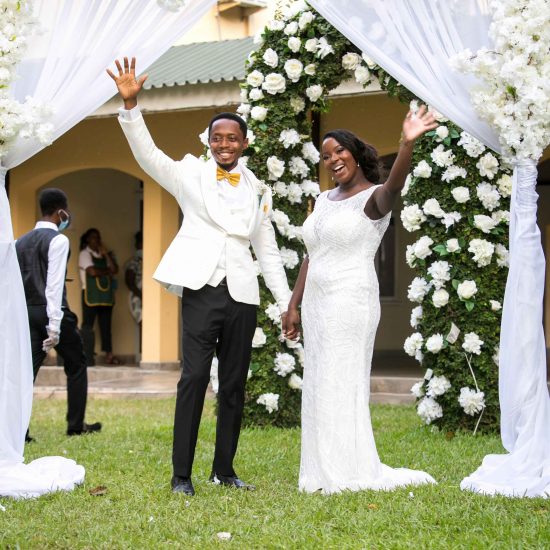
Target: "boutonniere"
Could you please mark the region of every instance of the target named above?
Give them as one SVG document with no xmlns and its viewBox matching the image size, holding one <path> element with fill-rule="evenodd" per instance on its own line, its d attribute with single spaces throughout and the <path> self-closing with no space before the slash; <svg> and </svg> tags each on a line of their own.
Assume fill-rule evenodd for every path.
<svg viewBox="0 0 550 550">
<path fill-rule="evenodd" d="M 267 184 L 260 180 L 256 180 L 255 183 L 256 190 L 257 194 L 261 196 L 265 194 L 270 188 Z"/>
</svg>

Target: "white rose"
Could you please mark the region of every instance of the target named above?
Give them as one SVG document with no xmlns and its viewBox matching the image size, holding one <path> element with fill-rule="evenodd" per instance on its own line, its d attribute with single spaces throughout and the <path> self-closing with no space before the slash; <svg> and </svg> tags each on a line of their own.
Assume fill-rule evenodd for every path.
<svg viewBox="0 0 550 550">
<path fill-rule="evenodd" d="M 342 57 L 342 65 L 344 69 L 349 70 L 354 70 L 358 67 L 361 62 L 361 56 L 355 53 L 349 52 Z"/>
<path fill-rule="evenodd" d="M 288 233 L 290 226 L 290 220 L 287 214 L 275 208 L 272 212 L 272 218 L 278 230 L 282 235 L 286 235 Z"/>
<path fill-rule="evenodd" d="M 416 177 L 428 178 L 430 177 L 432 172 L 432 168 L 429 163 L 422 159 L 414 169 L 412 174 Z"/>
<path fill-rule="evenodd" d="M 422 210 L 416 203 L 412 205 L 406 206 L 402 209 L 401 214 L 401 219 L 404 227 L 408 232 L 412 232 L 416 231 L 420 229 L 422 223 L 427 219 Z"/>
<path fill-rule="evenodd" d="M 290 59 L 285 62 L 284 68 L 287 75 L 292 82 L 297 82 L 301 75 L 303 70 L 303 66 L 302 62 L 297 59 Z"/>
<path fill-rule="evenodd" d="M 451 190 L 451 193 L 456 202 L 460 203 L 464 203 L 468 201 L 470 197 L 469 189 L 465 187 L 456 187 Z"/>
<path fill-rule="evenodd" d="M 320 154 L 314 144 L 310 141 L 303 144 L 302 149 L 302 156 L 311 163 L 316 164 L 320 161 Z"/>
<path fill-rule="evenodd" d="M 432 353 L 438 353 L 442 348 L 444 342 L 442 334 L 434 334 L 427 339 L 426 344 L 426 350 Z"/>
<path fill-rule="evenodd" d="M 263 346 L 266 342 L 267 338 L 262 328 L 258 326 L 255 330 L 254 336 L 252 342 L 252 347 L 255 348 L 259 348 Z"/>
<path fill-rule="evenodd" d="M 243 103 L 242 105 L 241 103 L 237 109 L 237 113 L 239 114 L 245 119 L 250 112 L 251 108 L 250 104 Z"/>
<path fill-rule="evenodd" d="M 434 397 L 442 395 L 448 391 L 451 387 L 451 384 L 448 379 L 444 376 L 433 376 L 428 383 L 427 387 L 428 387 L 426 394 L 430 397 Z"/>
<path fill-rule="evenodd" d="M 466 352 L 475 354 L 480 356 L 481 352 L 481 347 L 484 343 L 475 332 L 471 332 L 464 335 L 464 342 L 462 347 Z"/>
<path fill-rule="evenodd" d="M 264 81 L 264 76 L 260 71 L 256 70 L 255 70 L 248 74 L 247 79 L 247 83 L 252 87 L 259 87 Z"/>
<path fill-rule="evenodd" d="M 471 416 L 481 412 L 485 406 L 484 396 L 484 392 L 476 391 L 467 387 L 462 387 L 460 393 L 458 400 L 465 413 Z"/>
<path fill-rule="evenodd" d="M 287 35 L 295 35 L 298 30 L 298 22 L 294 21 L 288 24 L 287 24 L 283 32 Z"/>
<path fill-rule="evenodd" d="M 460 213 L 456 212 L 448 212 L 450 213 L 445 213 L 442 219 L 441 220 L 442 224 L 445 226 L 447 230 L 453 225 L 459 221 L 462 217 Z"/>
<path fill-rule="evenodd" d="M 508 267 L 509 263 L 509 252 L 507 248 L 503 245 L 501 244 L 497 244 L 495 250 L 496 250 L 497 258 L 497 265 L 500 267 Z"/>
<path fill-rule="evenodd" d="M 368 69 L 363 65 L 360 65 L 355 69 L 354 74 L 355 79 L 358 84 L 364 85 L 368 83 L 370 79 L 370 73 Z"/>
<path fill-rule="evenodd" d="M 265 310 L 265 312 L 267 316 L 273 323 L 277 324 L 280 322 L 281 318 L 279 307 L 276 305 L 278 304 L 270 303 Z"/>
<path fill-rule="evenodd" d="M 437 137 L 437 138 L 440 142 L 449 136 L 449 131 L 447 127 L 442 125 L 441 125 L 436 128 L 435 133 Z"/>
<path fill-rule="evenodd" d="M 469 156 L 474 158 L 479 156 L 485 149 L 485 147 L 482 143 L 465 132 L 462 132 L 458 145 L 462 146 L 466 151 Z"/>
<path fill-rule="evenodd" d="M 422 236 L 414 245 L 414 253 L 416 257 L 420 259 L 424 259 L 428 256 L 432 254 L 431 246 L 434 241 L 430 237 L 426 236 Z"/>
<path fill-rule="evenodd" d="M 302 378 L 295 373 L 292 373 L 290 377 L 289 378 L 288 384 L 291 389 L 300 390 L 301 390 L 303 385 L 303 381 Z"/>
<path fill-rule="evenodd" d="M 284 197 L 288 196 L 288 189 L 287 185 L 283 182 L 281 181 L 277 181 L 273 186 L 273 192 L 279 196 Z"/>
<path fill-rule="evenodd" d="M 312 53 L 317 51 L 318 41 L 316 38 L 311 38 L 306 41 L 304 46 L 307 51 Z"/>
<path fill-rule="evenodd" d="M 502 306 L 500 302 L 495 300 L 490 300 L 490 303 L 492 311 L 497 311 L 501 310 Z"/>
<path fill-rule="evenodd" d="M 457 293 L 460 298 L 464 300 L 468 300 L 474 296 L 478 290 L 475 281 L 471 280 L 466 280 L 458 285 L 457 289 Z"/>
<path fill-rule="evenodd" d="M 304 73 L 311 76 L 315 75 L 316 71 L 316 65 L 313 63 L 305 66 L 304 71 Z"/>
<path fill-rule="evenodd" d="M 301 184 L 304 195 L 309 196 L 314 198 L 318 196 L 320 192 L 319 184 L 312 180 L 304 179 Z"/>
<path fill-rule="evenodd" d="M 432 297 L 432 302 L 436 308 L 440 308 L 448 304 L 449 298 L 449 294 L 445 289 L 441 288 L 436 290 L 435 290 Z"/>
<path fill-rule="evenodd" d="M 277 73 L 271 73 L 266 76 L 264 81 L 261 87 L 268 93 L 273 95 L 284 92 L 286 88 L 286 80 L 281 74 Z"/>
<path fill-rule="evenodd" d="M 479 267 L 483 267 L 489 265 L 491 261 L 495 248 L 493 244 L 489 242 L 484 239 L 473 239 L 469 244 L 468 251 L 473 255 L 472 258 L 477 264 Z"/>
<path fill-rule="evenodd" d="M 417 351 L 421 349 L 423 342 L 423 336 L 417 332 L 407 337 L 404 343 L 404 350 L 409 356 L 414 357 Z"/>
<path fill-rule="evenodd" d="M 283 377 L 292 372 L 295 368 L 296 360 L 291 354 L 278 352 L 274 361 L 274 365 L 275 365 L 273 369 L 278 375 Z"/>
<path fill-rule="evenodd" d="M 266 393 L 259 396 L 256 402 L 259 404 L 264 405 L 269 414 L 273 412 L 278 410 L 278 404 L 279 394 L 270 393 Z"/>
<path fill-rule="evenodd" d="M 269 177 L 270 180 L 278 180 L 283 174 L 285 170 L 285 162 L 279 159 L 275 156 L 270 156 L 267 160 L 266 164 L 268 169 Z"/>
<path fill-rule="evenodd" d="M 454 238 L 456 239 L 450 239 L 446 241 L 446 246 L 448 253 L 452 253 L 456 252 L 460 250 L 460 247 L 458 239 Z"/>
<path fill-rule="evenodd" d="M 411 313 L 410 322 L 411 327 L 415 329 L 417 328 L 419 323 L 422 318 L 423 313 L 423 309 L 421 305 L 414 307 Z"/>
<path fill-rule="evenodd" d="M 296 130 L 292 129 L 286 129 L 281 131 L 279 138 L 279 142 L 283 143 L 284 148 L 287 149 L 292 146 L 297 144 L 301 142 L 300 136 Z"/>
<path fill-rule="evenodd" d="M 413 302 L 421 303 L 429 290 L 430 286 L 424 278 L 419 277 L 415 277 L 411 283 L 408 288 L 408 299 Z"/>
<path fill-rule="evenodd" d="M 297 37 L 292 36 L 294 37 L 290 37 L 287 43 L 288 47 L 292 52 L 296 53 L 300 50 L 301 44 L 301 40 Z"/>
<path fill-rule="evenodd" d="M 363 52 L 362 54 L 362 58 L 370 69 L 374 69 L 377 65 L 375 61 L 373 60 Z"/>
<path fill-rule="evenodd" d="M 497 225 L 494 219 L 488 216 L 484 215 L 474 215 L 474 223 L 475 227 L 479 229 L 485 233 L 490 233 L 493 228 Z"/>
<path fill-rule="evenodd" d="M 263 58 L 264 63 L 269 66 L 273 68 L 275 68 L 278 64 L 279 59 L 278 55 L 272 48 L 268 48 L 264 53 Z"/>
<path fill-rule="evenodd" d="M 486 182 L 482 182 L 476 186 L 476 193 L 478 198 L 485 208 L 490 211 L 494 210 L 499 206 L 500 202 L 500 194 L 496 188 L 496 187 Z"/>
<path fill-rule="evenodd" d="M 315 102 L 323 95 L 323 87 L 320 85 L 313 85 L 306 88 L 306 94 L 310 100 L 310 101 Z"/>
<path fill-rule="evenodd" d="M 299 175 L 302 177 L 306 177 L 309 172 L 309 168 L 302 158 L 296 156 L 291 158 L 291 160 L 289 164 L 289 168 L 290 172 L 294 175 Z"/>
<path fill-rule="evenodd" d="M 406 262 L 409 267 L 413 268 L 415 267 L 416 257 L 414 253 L 414 245 L 407 245 L 406 250 Z"/>
<path fill-rule="evenodd" d="M 504 175 L 499 178 L 496 183 L 500 192 L 503 197 L 510 197 L 512 190 L 512 178 L 508 175 Z"/>
<path fill-rule="evenodd" d="M 264 107 L 260 106 L 255 106 L 251 108 L 250 114 L 251 118 L 260 122 L 264 121 L 267 115 L 268 111 L 268 109 Z"/>
<path fill-rule="evenodd" d="M 410 391 L 416 398 L 420 398 L 424 396 L 424 391 L 423 387 L 424 383 L 423 381 L 420 381 L 416 383 L 411 387 Z"/>
<path fill-rule="evenodd" d="M 252 88 L 248 94 L 251 101 L 256 101 L 260 100 L 264 98 L 264 95 L 260 88 Z"/>
<path fill-rule="evenodd" d="M 281 256 L 282 261 L 285 268 L 292 269 L 298 265 L 299 261 L 299 257 L 296 251 L 285 247 L 281 247 L 279 251 Z"/>
<path fill-rule="evenodd" d="M 427 369 L 424 376 L 424 380 L 428 381 L 432 378 L 433 374 L 433 370 L 431 369 Z"/>
<path fill-rule="evenodd" d="M 315 17 L 313 13 L 310 11 L 304 11 L 300 16 L 298 22 L 299 28 L 303 30 L 303 29 L 313 21 Z"/>
<path fill-rule="evenodd" d="M 425 202 L 423 206 L 423 210 L 426 215 L 430 215 L 438 218 L 442 218 L 445 214 L 445 213 L 440 206 L 438 201 L 434 198 L 430 198 Z"/>
<path fill-rule="evenodd" d="M 428 269 L 428 273 L 432 278 L 432 282 L 433 286 L 437 289 L 442 288 L 446 282 L 450 280 L 450 265 L 445 261 L 434 261 Z"/>
<path fill-rule="evenodd" d="M 200 135 L 199 133 L 199 138 L 202 144 L 206 146 L 207 147 L 209 147 L 209 128 L 207 127 Z"/>
<path fill-rule="evenodd" d="M 300 97 L 295 97 L 297 96 L 290 98 L 290 103 L 291 107 L 295 113 L 299 113 L 305 109 L 305 101 Z"/>
<path fill-rule="evenodd" d="M 454 180 L 459 177 L 463 179 L 467 177 L 467 173 L 465 169 L 461 167 L 454 165 L 450 165 L 452 166 L 447 167 L 445 171 L 441 177 L 442 181 L 449 182 Z"/>
<path fill-rule="evenodd" d="M 411 175 L 412 174 L 408 174 L 405 180 L 405 182 L 402 190 L 401 191 L 401 196 L 404 197 L 407 195 L 411 185 L 412 180 Z"/>
<path fill-rule="evenodd" d="M 417 409 L 417 414 L 423 419 L 426 424 L 429 424 L 438 418 L 440 418 L 443 416 L 443 412 L 442 408 L 433 398 L 429 397 L 424 397 L 419 403 Z"/>
<path fill-rule="evenodd" d="M 492 219 L 494 220 L 497 225 L 503 222 L 507 224 L 509 224 L 510 218 L 510 211 L 500 210 L 499 211 L 493 212 L 491 215 Z"/>
<path fill-rule="evenodd" d="M 303 191 L 301 186 L 295 183 L 290 183 L 288 186 L 288 194 L 287 198 L 291 204 L 297 204 L 301 203 Z"/>
<path fill-rule="evenodd" d="M 432 151 L 431 156 L 432 161 L 439 167 L 443 167 L 450 166 L 455 161 L 455 156 L 451 149 L 445 150 L 443 145 L 441 144 Z"/>
<path fill-rule="evenodd" d="M 498 171 L 499 165 L 498 160 L 491 153 L 487 153 L 482 157 L 480 158 L 476 164 L 481 176 L 492 180 Z"/>
<path fill-rule="evenodd" d="M 267 26 L 269 30 L 276 31 L 282 30 L 284 28 L 285 24 L 282 20 L 272 20 L 268 22 Z"/>
<path fill-rule="evenodd" d="M 318 41 L 317 48 L 317 56 L 323 59 L 328 55 L 331 53 L 335 53 L 333 48 L 328 42 L 325 37 L 321 37 Z"/>
</svg>

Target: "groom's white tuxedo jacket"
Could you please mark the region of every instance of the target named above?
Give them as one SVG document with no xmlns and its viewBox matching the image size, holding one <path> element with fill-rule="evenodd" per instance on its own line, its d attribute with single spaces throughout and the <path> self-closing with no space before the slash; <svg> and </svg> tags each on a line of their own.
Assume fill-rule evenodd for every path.
<svg viewBox="0 0 550 550">
<path fill-rule="evenodd" d="M 221 255 L 225 249 L 225 266 L 228 291 L 235 301 L 251 304 L 259 304 L 259 289 L 256 270 L 250 250 L 251 244 L 259 262 L 266 284 L 274 296 L 282 313 L 286 311 L 290 297 L 290 292 L 271 220 L 272 198 L 270 188 L 263 184 L 243 164 L 239 163 L 242 176 L 239 185 L 249 185 L 253 199 L 253 208 L 247 228 L 237 221 L 224 209 L 217 192 L 216 175 L 217 166 L 214 160 L 204 161 L 189 154 L 180 161 L 173 160 L 156 147 L 141 115 L 133 120 L 118 119 L 138 163 L 144 171 L 175 197 L 183 213 L 183 222 L 181 228 L 164 255 L 153 277 L 171 291 L 181 295 L 183 288 L 198 289 L 207 284 L 216 269 Z"/>
</svg>

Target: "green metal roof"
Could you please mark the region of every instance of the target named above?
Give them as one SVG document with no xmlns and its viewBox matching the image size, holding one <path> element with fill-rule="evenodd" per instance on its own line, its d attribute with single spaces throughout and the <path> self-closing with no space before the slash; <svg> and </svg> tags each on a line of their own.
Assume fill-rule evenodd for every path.
<svg viewBox="0 0 550 550">
<path fill-rule="evenodd" d="M 243 80 L 245 75 L 245 62 L 250 52 L 254 49 L 253 37 L 241 39 L 212 42 L 196 43 L 172 47 L 148 68 L 147 72 L 149 76 L 144 85 L 144 89 L 179 86 L 191 84 L 239 80 Z"/>
</svg>

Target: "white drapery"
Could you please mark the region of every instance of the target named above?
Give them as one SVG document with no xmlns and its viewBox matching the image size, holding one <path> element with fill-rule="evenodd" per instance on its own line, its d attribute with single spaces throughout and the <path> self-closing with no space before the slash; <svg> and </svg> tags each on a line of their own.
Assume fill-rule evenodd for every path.
<svg viewBox="0 0 550 550">
<path fill-rule="evenodd" d="M 29 49 L 17 69 L 20 77 L 10 89 L 11 95 L 21 102 L 28 96 L 50 105 L 55 110 L 51 121 L 54 127 L 53 138 L 59 137 L 114 95 L 116 88 L 104 70 L 119 56 L 136 56 L 143 70 L 161 55 L 180 37 L 214 4 L 216 0 L 189 0 L 183 8 L 176 12 L 166 10 L 155 0 L 35 0 L 34 5 L 43 33 L 31 38 Z M 53 490 L 70 489 L 84 478 L 84 469 L 73 462 L 59 457 L 48 457 L 24 466 L 23 461 L 24 437 L 30 417 L 32 405 L 32 365 L 26 304 L 14 244 L 9 204 L 5 188 L 5 169 L 13 168 L 44 148 L 38 141 L 19 139 L 4 158 L 0 170 L 0 328 L 0 448 L 0 496 L 35 496 Z"/>
<path fill-rule="evenodd" d="M 536 167 L 534 162 L 528 163 L 516 162 L 514 168 L 510 231 L 510 267 L 503 310 L 500 347 L 499 388 L 502 442 L 508 454 L 487 456 L 480 468 L 461 483 L 462 488 L 490 494 L 502 494 L 512 496 L 550 496 L 550 401 L 546 381 L 546 353 L 542 327 L 542 313 L 545 262 L 536 221 Z M 478 117 L 470 101 L 470 90 L 477 81 L 474 77 L 455 72 L 449 67 L 449 58 L 467 48 L 474 52 L 484 46 L 490 48 L 489 27 L 491 20 L 487 0 L 341 0 L 335 3 L 330 0 L 309 0 L 310 4 L 344 35 L 403 85 L 469 133 L 497 152 L 501 150 L 496 132 Z"/>
</svg>

